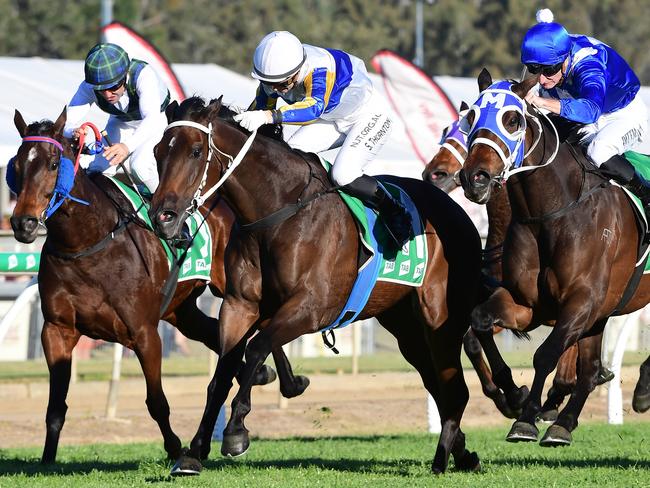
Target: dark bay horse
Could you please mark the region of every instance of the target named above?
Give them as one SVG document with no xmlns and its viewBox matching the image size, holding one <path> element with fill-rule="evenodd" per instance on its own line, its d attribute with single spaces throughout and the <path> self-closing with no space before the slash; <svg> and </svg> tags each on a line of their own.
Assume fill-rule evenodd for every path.
<svg viewBox="0 0 650 488">
<path fill-rule="evenodd" d="M 13 164 L 18 199 L 11 220 L 16 239 L 25 243 L 33 242 L 62 172 L 73 178 L 72 197 L 90 205 L 67 199 L 44 223 L 48 232 L 42 252 L 38 281 L 44 320 L 42 343 L 50 374 L 49 400 L 46 419 L 47 432 L 42 462 L 55 462 L 59 438 L 67 410 L 66 399 L 70 380 L 72 351 L 81 335 L 122 344 L 133 350 L 140 361 L 146 382 L 148 411 L 160 427 L 168 457 L 176 460 L 181 453 L 181 443 L 169 424 L 170 410 L 161 385 L 161 342 L 157 331 L 162 300 L 161 289 L 169 273 L 167 258 L 160 242 L 153 232 L 136 223 L 120 193 L 101 174 L 89 178 L 81 168 L 74 176 L 72 167 L 64 167 L 62 158 L 73 159 L 70 142 L 61 136 L 65 118 L 65 109 L 55 122 L 45 121 L 27 125 L 19 111 L 15 113 L 14 122 L 23 140 Z M 214 351 L 219 351 L 219 322 L 202 313 L 195 303 L 206 287 L 205 281 L 189 280 L 179 283 L 173 297 L 162 318 L 176 327 L 187 337 L 201 342 Z M 223 259 L 234 217 L 228 206 L 221 202 L 212 212 L 206 222 L 213 236 L 213 264 L 209 287 L 216 296 L 222 296 L 226 286 Z M 309 382 L 303 377 L 293 378 L 285 355 L 275 356 L 286 396 L 298 395 Z M 262 384 L 272 380 L 275 374 L 269 367 L 258 369 L 254 382 Z"/>
<path fill-rule="evenodd" d="M 528 392 L 527 388 L 519 389 L 514 385 L 510 369 L 503 360 L 498 350 L 480 336 L 476 338 L 470 330 L 465 338 L 464 348 L 480 378 L 484 394 L 493 400 L 500 411 L 507 417 L 512 417 L 511 412 L 520 411 Z M 502 258 L 503 246 L 512 215 L 507 190 L 500 185 L 495 185 L 486 207 L 489 225 L 483 255 L 483 270 L 488 286 L 498 286 L 502 280 Z M 423 179 L 448 193 L 461 186 L 458 175 L 467 157 L 467 136 L 460 129 L 460 119 L 444 130 L 440 149 L 423 170 Z M 558 410 L 565 398 L 575 386 L 578 349 L 577 344 L 568 349 L 559 360 L 552 386 L 539 414 L 539 419 L 548 422 L 553 422 L 557 419 Z M 601 365 L 598 378 L 598 385 L 605 383 L 613 378 L 613 374 Z M 482 359 L 480 338 L 482 340 L 490 366 L 489 368 Z M 460 117 L 466 116 L 469 107 L 463 102 L 460 109 Z M 492 327 L 495 334 L 503 330 L 499 327 Z"/>
<path fill-rule="evenodd" d="M 227 288 L 220 314 L 220 358 L 208 393 L 209 397 L 203 421 L 191 443 L 188 454 L 176 464 L 183 470 L 201 470 L 200 460 L 209 454 L 211 429 L 206 429 L 206 417 L 213 424 L 221 404 L 225 401 L 242 358 L 246 356 L 239 390 L 232 403 L 232 415 L 224 432 L 221 454 L 232 456 L 242 455 L 250 446 L 244 419 L 250 410 L 250 375 L 272 350 L 304 334 L 317 332 L 334 321 L 343 307 L 357 275 L 358 235 L 351 214 L 334 189 L 316 156 L 291 150 L 287 144 L 260 136 L 253 139 L 232 120 L 231 113 L 218 99 L 207 104 L 197 96 L 171 108 L 174 120 L 155 149 L 161 180 L 152 202 L 151 217 L 164 237 L 178 235 L 186 210 L 191 208 L 198 188 L 210 193 L 224 175 L 218 190 L 234 211 L 239 226 L 234 229 L 226 253 Z M 432 463 L 433 473 L 445 472 L 450 454 L 454 455 L 457 470 L 477 470 L 480 466 L 477 454 L 467 451 L 460 423 L 469 396 L 460 361 L 462 339 L 468 328 L 469 314 L 477 297 L 480 274 L 480 239 L 465 212 L 444 193 L 418 180 L 389 178 L 406 188 L 423 217 L 429 259 L 423 286 L 415 288 L 386 282 L 377 283 L 359 319 L 373 316 L 396 337 L 402 354 L 420 372 L 424 385 L 437 402 L 443 428 Z M 245 154 L 239 150 L 250 145 Z"/>
<path fill-rule="evenodd" d="M 632 207 L 621 189 L 608 183 L 579 152 L 566 143 L 560 144 L 558 133 L 550 122 L 523 102 L 523 97 L 538 81 L 534 76 L 518 83 L 494 86 L 488 72 L 484 69 L 478 78 L 481 96 L 467 116 L 469 152 L 460 176 L 466 196 L 477 203 L 487 203 L 492 196 L 494 188 L 505 181 L 513 214 L 503 252 L 503 285 L 472 313 L 472 327 L 481 330 L 496 325 L 522 331 L 530 330 L 542 324 L 553 325 L 552 331 L 534 354 L 535 375 L 530 395 L 522 413 L 507 436 L 509 441 L 536 441 L 538 434 L 534 419 L 541 409 L 541 397 L 544 381 L 556 366 L 562 354 L 577 342 L 579 348 L 576 385 L 566 405 L 540 441 L 543 446 L 569 445 L 572 441 L 571 432 L 577 427 L 579 414 L 589 394 L 596 386 L 600 360 L 602 331 L 610 315 L 628 313 L 643 307 L 650 299 L 650 277 L 644 276 L 631 299 L 618 310 L 621 298 L 632 276 L 636 262 L 639 236 Z"/>
</svg>

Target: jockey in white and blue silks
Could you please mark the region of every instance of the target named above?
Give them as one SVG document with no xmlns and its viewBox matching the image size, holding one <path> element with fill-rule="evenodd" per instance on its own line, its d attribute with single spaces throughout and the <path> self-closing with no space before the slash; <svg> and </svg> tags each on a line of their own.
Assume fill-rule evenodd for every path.
<svg viewBox="0 0 650 488">
<path fill-rule="evenodd" d="M 606 174 L 639 196 L 645 205 L 650 204 L 650 183 L 635 171 L 633 166 L 621 155 L 641 142 L 646 137 L 648 112 L 639 94 L 640 81 L 625 60 L 611 47 L 593 38 L 581 35 L 570 35 L 561 24 L 550 22 L 540 22 L 526 32 L 521 49 L 521 60 L 531 74 L 539 74 L 540 91 L 538 95 L 535 88 L 525 97 L 526 101 L 570 121 L 586 125 L 580 129 L 581 143 L 587 146 L 587 154 L 592 162 Z"/>
<path fill-rule="evenodd" d="M 260 81 L 255 99 L 248 111 L 234 116 L 241 126 L 252 131 L 268 123 L 302 125 L 286 142 L 295 149 L 317 153 L 340 147 L 331 170 L 331 179 L 348 193 L 359 198 L 382 214 L 391 233 L 400 247 L 410 236 L 410 216 L 401 205 L 372 177 L 364 173 L 384 145 L 392 130 L 392 124 L 387 103 L 374 88 L 362 60 L 345 52 L 302 44 L 298 38 L 286 31 L 275 31 L 264 37 L 255 50 L 251 76 Z M 283 106 L 276 108 L 279 97 L 287 103 Z"/>
</svg>

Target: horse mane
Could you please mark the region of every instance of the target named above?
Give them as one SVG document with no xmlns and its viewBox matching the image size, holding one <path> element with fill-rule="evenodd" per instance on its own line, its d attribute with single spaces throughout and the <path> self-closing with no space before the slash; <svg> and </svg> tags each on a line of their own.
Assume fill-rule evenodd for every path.
<svg viewBox="0 0 650 488">
<path fill-rule="evenodd" d="M 51 135 L 54 126 L 54 122 L 48 119 L 43 119 L 43 120 L 30 123 L 26 129 L 26 134 L 35 135 Z"/>
</svg>

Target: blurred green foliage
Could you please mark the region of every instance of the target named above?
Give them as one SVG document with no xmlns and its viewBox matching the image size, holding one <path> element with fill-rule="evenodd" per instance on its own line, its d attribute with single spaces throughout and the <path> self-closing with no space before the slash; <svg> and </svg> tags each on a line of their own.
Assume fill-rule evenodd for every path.
<svg viewBox="0 0 650 488">
<path fill-rule="evenodd" d="M 388 48 L 411 60 L 414 55 L 415 0 L 204 0 L 114 0 L 113 19 L 128 25 L 147 38 L 173 63 L 215 63 L 244 74 L 249 72 L 253 51 L 258 41 L 269 31 L 282 29 L 291 31 L 305 43 L 347 50 L 368 61 L 377 49 Z M 424 22 L 424 70 L 431 75 L 476 76 L 484 65 L 496 77 L 515 77 L 520 74 L 519 47 L 524 33 L 533 23 L 536 10 L 542 7 L 552 8 L 556 18 L 571 32 L 593 36 L 615 47 L 630 63 L 644 84 L 650 84 L 650 24 L 644 20 L 648 5 L 646 0 L 471 0 L 460 2 L 453 0 L 427 0 L 423 2 Z M 81 59 L 98 39 L 100 22 L 100 0 L 0 0 L 0 55 Z"/>
</svg>

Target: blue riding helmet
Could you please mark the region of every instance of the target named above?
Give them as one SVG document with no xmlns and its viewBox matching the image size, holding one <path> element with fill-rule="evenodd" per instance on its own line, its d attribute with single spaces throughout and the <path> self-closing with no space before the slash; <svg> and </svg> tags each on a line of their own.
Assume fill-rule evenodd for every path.
<svg viewBox="0 0 650 488">
<path fill-rule="evenodd" d="M 116 85 L 126 77 L 130 62 L 129 57 L 125 50 L 116 44 L 108 43 L 101 43 L 94 46 L 87 55 L 84 68 L 85 74 L 85 81 L 92 85 L 95 90 L 103 90 L 108 89 Z"/>
<path fill-rule="evenodd" d="M 572 46 L 572 41 L 570 36 L 566 29 L 560 24 L 552 22 L 542 22 L 535 25 L 528 30 L 524 37 L 521 48 L 521 63 L 526 64 L 555 65 L 564 61 L 569 54 Z"/>
</svg>

